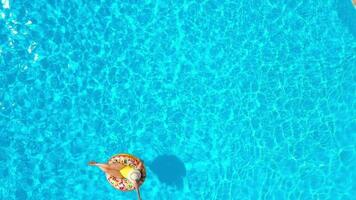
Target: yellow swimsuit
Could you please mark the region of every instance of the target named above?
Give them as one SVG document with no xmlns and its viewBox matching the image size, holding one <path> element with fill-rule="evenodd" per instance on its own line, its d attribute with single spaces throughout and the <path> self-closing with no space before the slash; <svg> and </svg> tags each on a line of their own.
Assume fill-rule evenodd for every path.
<svg viewBox="0 0 356 200">
<path fill-rule="evenodd" d="M 124 178 L 125 177 L 127 180 L 129 178 L 129 174 L 135 170 L 133 167 L 129 166 L 126 166 L 120 170 L 120 172 Z"/>
<path fill-rule="evenodd" d="M 120 170 L 121 175 L 130 181 L 132 182 L 136 182 L 136 181 L 140 180 L 141 176 L 141 172 L 138 170 L 130 166 L 126 166 Z"/>
</svg>

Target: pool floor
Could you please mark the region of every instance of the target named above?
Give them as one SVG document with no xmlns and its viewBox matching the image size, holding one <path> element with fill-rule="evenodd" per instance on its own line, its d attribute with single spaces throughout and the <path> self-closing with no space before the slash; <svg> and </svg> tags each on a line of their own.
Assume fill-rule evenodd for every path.
<svg viewBox="0 0 356 200">
<path fill-rule="evenodd" d="M 147 170 L 147 178 L 141 189 L 142 199 L 178 200 L 193 199 L 230 200 L 237 199 L 314 199 L 351 200 L 356 192 L 355 184 L 356 104 L 356 44 L 354 26 L 356 10 L 349 4 L 332 0 L 300 1 L 232 1 L 202 0 L 190 1 L 126 0 L 120 1 L 104 0 L 86 1 L 82 0 L 64 1 L 51 0 L 25 1 L 1 0 L 0 10 L 0 199 L 67 199 L 136 199 L 135 192 L 123 193 L 112 188 L 101 171 L 86 165 L 88 161 L 106 162 L 112 155 L 125 152 L 133 154 L 144 160 Z"/>
</svg>

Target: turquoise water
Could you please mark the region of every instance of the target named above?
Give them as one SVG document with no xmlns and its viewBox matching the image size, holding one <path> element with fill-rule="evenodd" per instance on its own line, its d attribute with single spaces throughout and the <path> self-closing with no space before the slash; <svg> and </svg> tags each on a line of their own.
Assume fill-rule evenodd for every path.
<svg viewBox="0 0 356 200">
<path fill-rule="evenodd" d="M 106 162 L 110 156 L 120 152 L 129 152 L 143 159 L 147 166 L 147 178 L 141 189 L 143 200 L 200 199 L 224 200 L 229 199 L 352 199 L 356 192 L 355 158 L 356 110 L 356 51 L 355 12 L 349 0 L 283 1 L 223 1 L 211 0 L 187 1 L 177 0 L 67 1 L 46 0 L 24 1 L 2 0 L 0 14 L 0 199 L 136 199 L 135 193 L 122 193 L 112 188 L 98 169 L 87 167 L 86 163 L 91 160 Z M 168 154 L 176 159 L 159 160 Z"/>
</svg>

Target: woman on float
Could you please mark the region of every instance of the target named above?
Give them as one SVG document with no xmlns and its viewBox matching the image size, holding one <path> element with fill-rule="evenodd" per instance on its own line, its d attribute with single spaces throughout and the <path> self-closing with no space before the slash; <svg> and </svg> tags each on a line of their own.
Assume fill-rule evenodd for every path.
<svg viewBox="0 0 356 200">
<path fill-rule="evenodd" d="M 126 179 L 130 181 L 134 186 L 137 192 L 138 198 L 140 200 L 141 200 L 139 186 L 139 182 L 141 178 L 142 174 L 141 175 L 141 170 L 143 170 L 143 166 L 142 162 L 139 163 L 136 168 L 132 167 L 128 165 L 124 165 L 120 163 L 107 164 L 105 163 L 99 163 L 92 161 L 87 164 L 91 166 L 96 166 L 98 167 L 107 175 L 116 177 L 118 179 Z"/>
</svg>

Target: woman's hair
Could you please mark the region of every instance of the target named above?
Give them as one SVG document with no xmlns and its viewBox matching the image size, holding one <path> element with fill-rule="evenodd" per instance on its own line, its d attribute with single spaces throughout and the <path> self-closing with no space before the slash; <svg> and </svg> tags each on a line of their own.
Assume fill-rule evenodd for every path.
<svg viewBox="0 0 356 200">
<path fill-rule="evenodd" d="M 141 174 L 139 170 L 136 170 L 132 171 L 129 175 L 129 179 L 132 181 L 137 181 L 141 179 Z"/>
</svg>

